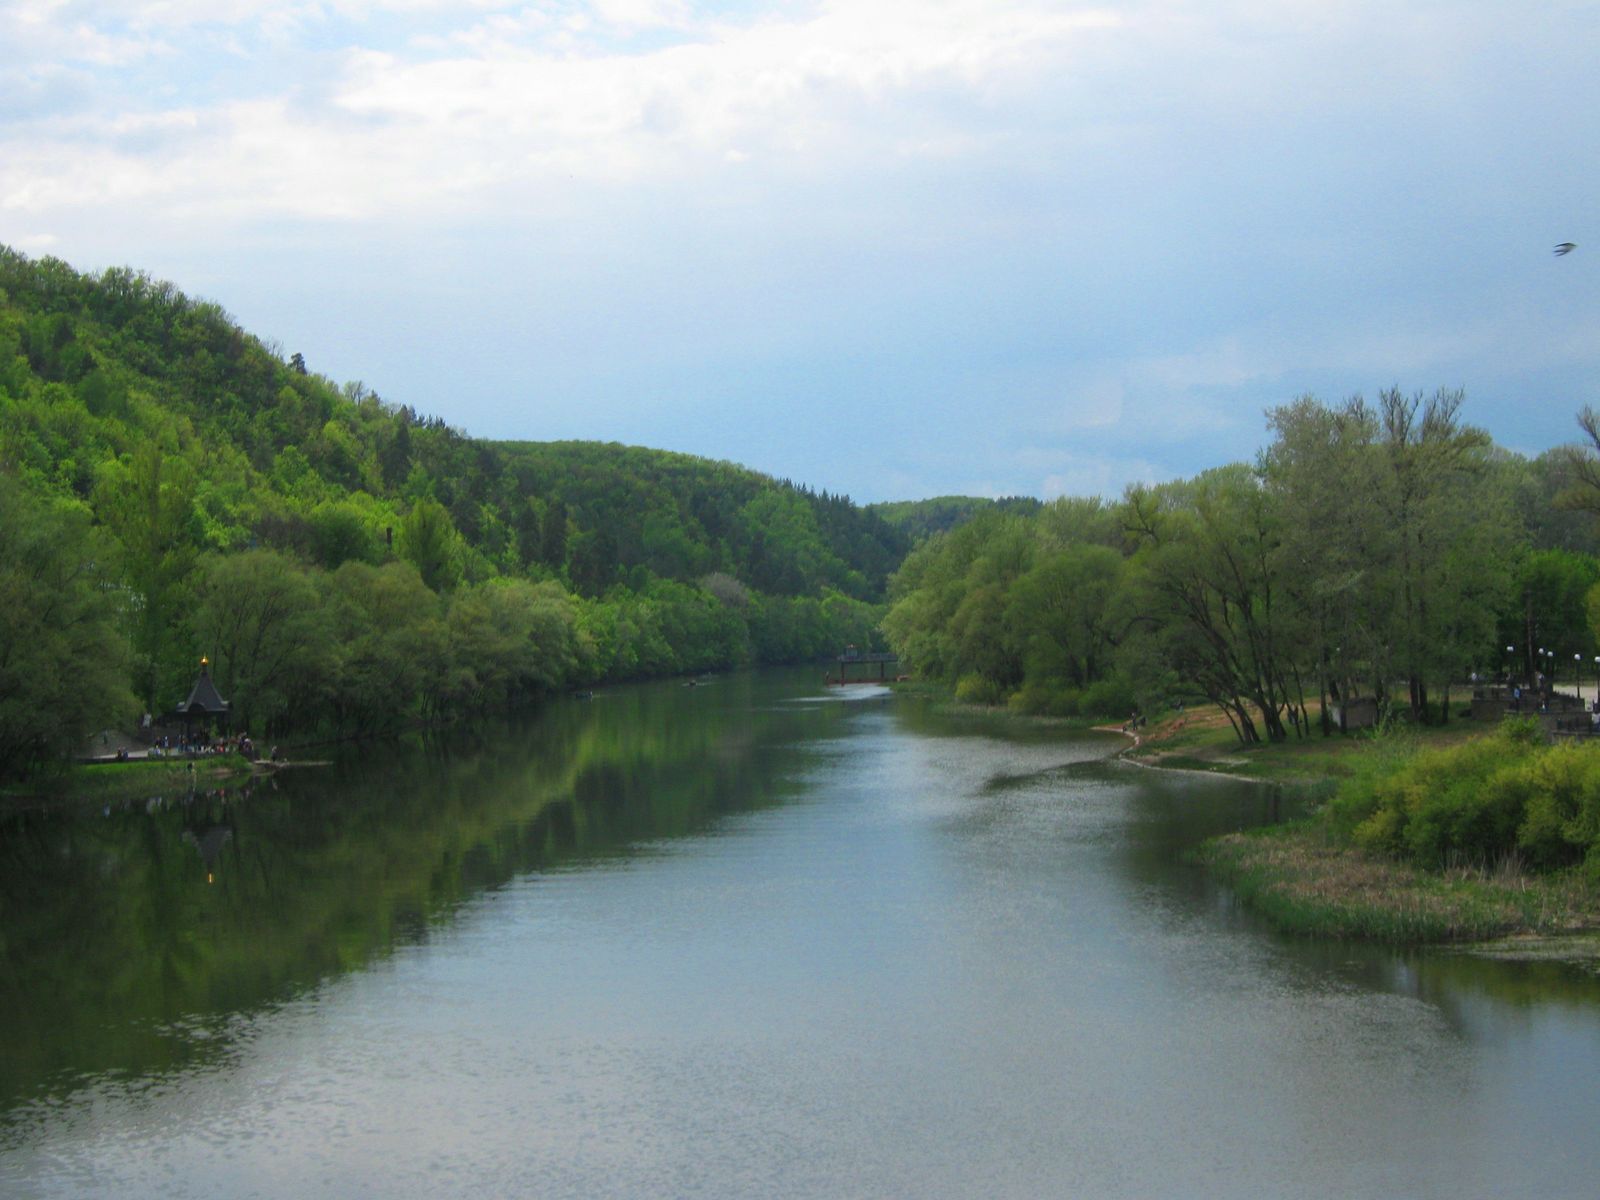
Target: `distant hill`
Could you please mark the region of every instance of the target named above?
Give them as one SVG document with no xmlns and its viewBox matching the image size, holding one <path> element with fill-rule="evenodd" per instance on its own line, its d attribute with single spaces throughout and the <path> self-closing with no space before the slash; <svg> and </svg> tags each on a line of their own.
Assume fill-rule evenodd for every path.
<svg viewBox="0 0 1600 1200">
<path fill-rule="evenodd" d="M 997 499 L 962 496 L 945 496 L 923 500 L 876 503 L 868 509 L 915 544 L 935 533 L 947 531 L 965 523 L 981 513 L 996 510 L 1029 517 L 1042 507 L 1042 501 L 1029 497 L 1005 497 Z"/>
</svg>

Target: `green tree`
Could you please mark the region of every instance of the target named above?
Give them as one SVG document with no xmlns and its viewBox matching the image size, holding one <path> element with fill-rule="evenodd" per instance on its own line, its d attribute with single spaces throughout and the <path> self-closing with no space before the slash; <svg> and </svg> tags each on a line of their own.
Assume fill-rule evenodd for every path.
<svg viewBox="0 0 1600 1200">
<path fill-rule="evenodd" d="M 448 692 L 449 648 L 439 597 L 424 584 L 414 565 L 396 561 L 376 567 L 348 561 L 328 579 L 335 641 L 337 649 L 331 703 L 338 726 L 347 733 L 360 734 L 392 728 L 408 717 L 425 715 L 432 700 Z"/>
<path fill-rule="evenodd" d="M 400 556 L 413 565 L 428 588 L 436 592 L 448 591 L 459 583 L 461 578 L 461 555 L 460 538 L 447 510 L 436 501 L 425 498 L 417 501 L 400 523 L 398 549 Z"/>
<path fill-rule="evenodd" d="M 497 708 L 544 694 L 566 685 L 576 675 L 578 659 L 576 615 L 569 600 L 557 584 L 498 579 L 459 590 L 452 600 L 446 620 L 452 673 L 450 687 L 451 701 L 475 710 Z"/>
<path fill-rule="evenodd" d="M 1294 663 L 1298 678 L 1308 674 L 1316 681 L 1323 734 L 1332 734 L 1332 703 L 1371 691 L 1382 694 L 1390 664 L 1385 617 L 1376 585 L 1385 562 L 1393 555 L 1394 540 L 1380 508 L 1382 461 L 1377 451 L 1378 417 L 1359 397 L 1332 408 L 1307 395 L 1267 413 L 1275 438 L 1262 456 L 1259 470 L 1280 516 L 1279 575 L 1296 624 Z"/>
<path fill-rule="evenodd" d="M 284 724 L 306 725 L 319 713 L 335 673 L 331 617 L 313 580 L 297 563 L 272 550 L 255 550 L 236 555 L 210 557 L 202 568 L 194 625 L 201 645 L 211 656 L 217 682 L 231 702 L 236 722 L 246 728 L 269 732 Z"/>
<path fill-rule="evenodd" d="M 538 558 L 553 570 L 559 572 L 566 566 L 568 539 L 568 514 L 565 506 L 559 498 L 552 498 L 545 508 L 540 527 Z"/>
<path fill-rule="evenodd" d="M 1138 546 L 1134 575 L 1139 612 L 1159 631 L 1167 657 L 1181 677 L 1194 683 L 1227 714 L 1242 742 L 1286 737 L 1285 714 L 1293 718 L 1288 672 L 1294 643 L 1287 623 L 1292 614 L 1278 575 L 1280 526 L 1271 498 L 1252 471 L 1241 464 L 1206 472 L 1189 483 L 1131 488 L 1126 503 L 1128 526 Z"/>
<path fill-rule="evenodd" d="M 1058 682 L 1081 688 L 1101 678 L 1109 665 L 1109 657 L 1118 642 L 1122 623 L 1112 605 L 1121 587 L 1124 560 L 1118 552 L 1102 545 L 1073 545 L 1042 557 L 1030 570 L 1018 578 L 1009 593 L 1005 618 L 1009 640 L 1021 647 L 1026 677 L 1042 684 Z"/>
<path fill-rule="evenodd" d="M 1494 480 L 1486 468 L 1490 442 L 1484 431 L 1461 424 L 1458 415 L 1463 393 L 1441 389 L 1431 397 L 1405 396 L 1391 388 L 1379 397 L 1380 447 L 1384 464 L 1379 493 L 1384 529 L 1391 539 L 1388 560 L 1380 579 L 1383 608 L 1392 615 L 1388 643 L 1394 648 L 1396 669 L 1406 679 L 1412 716 L 1429 719 L 1429 680 L 1443 680 L 1477 658 L 1494 635 L 1494 620 L 1502 605 L 1516 539 L 1509 495 L 1491 486 Z"/>
<path fill-rule="evenodd" d="M 146 443 L 126 463 L 108 462 L 96 487 L 93 505 L 98 516 L 121 542 L 125 577 L 131 593 L 136 692 L 152 711 L 159 711 L 167 694 L 183 686 L 190 656 L 183 620 L 188 608 L 187 585 L 198 554 L 198 523 L 194 505 L 195 475 L 184 459 L 167 454 L 160 446 Z"/>
<path fill-rule="evenodd" d="M 28 496 L 16 481 L 0 472 L 0 779 L 12 779 L 66 758 L 89 734 L 130 715 L 136 702 L 126 683 L 127 645 L 119 631 L 108 569 L 115 551 L 93 528 L 82 506 L 46 502 Z"/>
</svg>

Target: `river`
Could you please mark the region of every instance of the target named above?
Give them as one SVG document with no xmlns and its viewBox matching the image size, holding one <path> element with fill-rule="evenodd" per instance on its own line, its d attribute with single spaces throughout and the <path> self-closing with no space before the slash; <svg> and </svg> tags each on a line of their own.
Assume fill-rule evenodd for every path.
<svg viewBox="0 0 1600 1200">
<path fill-rule="evenodd" d="M 1286 939 L 1268 932 L 1182 856 L 1201 837 L 1278 818 L 1278 794 L 1258 785 L 1139 769 L 1113 760 L 1116 740 L 948 714 L 874 687 L 827 691 L 812 670 L 618 688 L 521 718 L 282 773 L 244 790 L 15 813 L 0 821 L 0 1194 L 9 1197 L 1469 1197 L 1594 1195 L 1600 1166 L 1600 980 L 1579 968 Z"/>
</svg>

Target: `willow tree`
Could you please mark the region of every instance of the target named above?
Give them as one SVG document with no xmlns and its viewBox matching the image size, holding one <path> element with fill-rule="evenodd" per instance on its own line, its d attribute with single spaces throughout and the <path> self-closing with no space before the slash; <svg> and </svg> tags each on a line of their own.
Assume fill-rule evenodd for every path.
<svg viewBox="0 0 1600 1200">
<path fill-rule="evenodd" d="M 1451 672 L 1459 672 L 1494 638 L 1496 618 L 1510 583 L 1511 556 L 1519 540 L 1509 497 L 1488 469 L 1491 443 L 1487 433 L 1459 421 L 1462 391 L 1441 389 L 1427 398 L 1388 389 L 1379 396 L 1379 523 L 1373 534 L 1384 538 L 1382 567 L 1378 579 L 1383 610 L 1392 615 L 1388 627 L 1396 672 L 1405 678 L 1413 718 L 1429 718 L 1429 679 L 1448 682 Z"/>
<path fill-rule="evenodd" d="M 1206 472 L 1190 482 L 1129 489 L 1124 506 L 1124 521 L 1135 546 L 1131 592 L 1145 620 L 1152 625 L 1172 666 L 1225 711 L 1242 742 L 1286 738 L 1286 719 L 1303 730 L 1292 684 L 1293 652 L 1300 640 L 1281 579 L 1280 523 L 1272 497 L 1249 466 L 1238 464 Z"/>
</svg>

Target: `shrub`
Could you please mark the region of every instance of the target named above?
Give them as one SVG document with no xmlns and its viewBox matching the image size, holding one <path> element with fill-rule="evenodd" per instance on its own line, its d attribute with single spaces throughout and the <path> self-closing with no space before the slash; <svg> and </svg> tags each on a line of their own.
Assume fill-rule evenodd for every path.
<svg viewBox="0 0 1600 1200">
<path fill-rule="evenodd" d="M 1600 782 L 1600 757 L 1590 750 L 1568 747 L 1574 761 L 1542 766 L 1554 752 L 1534 747 L 1521 725 L 1509 725 L 1496 735 L 1446 749 L 1374 754 L 1340 790 L 1328 808 L 1329 825 L 1366 849 L 1403 856 L 1422 865 L 1436 866 L 1463 859 L 1487 865 L 1523 848 L 1551 866 L 1574 853 L 1571 835 L 1578 829 L 1583 789 L 1572 777 L 1593 774 Z M 1600 818 L 1599 799 L 1593 807 Z"/>
<path fill-rule="evenodd" d="M 1080 692 L 1067 686 L 1037 681 L 1029 681 L 1009 698 L 1008 705 L 1012 710 L 1023 714 L 1062 717 L 1078 716 L 1080 707 Z"/>
<path fill-rule="evenodd" d="M 1516 841 L 1536 866 L 1562 866 L 1581 861 L 1600 841 L 1600 760 L 1591 749 L 1567 742 L 1547 750 L 1531 765 L 1528 800 Z"/>
<path fill-rule="evenodd" d="M 1094 682 L 1083 689 L 1079 703 L 1081 714 L 1126 719 L 1127 715 L 1135 709 L 1137 703 L 1134 691 L 1127 681 L 1119 677 Z"/>
<path fill-rule="evenodd" d="M 979 673 L 973 672 L 961 677 L 956 686 L 955 693 L 957 700 L 966 703 L 990 706 L 1003 703 L 1006 698 L 1004 688 L 997 682 Z"/>
</svg>

